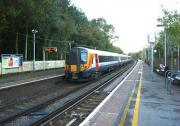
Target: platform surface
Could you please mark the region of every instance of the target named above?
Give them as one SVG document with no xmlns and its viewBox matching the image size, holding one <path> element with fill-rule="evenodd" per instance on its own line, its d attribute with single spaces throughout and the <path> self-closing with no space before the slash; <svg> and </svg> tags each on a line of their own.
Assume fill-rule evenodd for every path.
<svg viewBox="0 0 180 126">
<path fill-rule="evenodd" d="M 133 71 L 126 77 L 124 81 L 120 83 L 100 105 L 79 125 L 82 126 L 138 126 L 180 126 L 180 85 L 177 84 L 173 85 L 171 94 L 166 90 L 164 82 L 164 77 L 151 72 L 151 67 L 140 61 L 139 60 Z"/>
</svg>

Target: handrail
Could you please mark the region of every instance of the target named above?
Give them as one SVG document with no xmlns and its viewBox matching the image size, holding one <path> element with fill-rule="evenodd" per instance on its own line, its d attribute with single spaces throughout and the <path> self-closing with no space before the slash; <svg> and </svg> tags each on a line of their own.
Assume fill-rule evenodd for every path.
<svg viewBox="0 0 180 126">
<path fill-rule="evenodd" d="M 165 73 L 165 89 L 166 87 L 168 92 L 168 89 L 171 95 L 171 87 L 174 80 L 176 76 L 176 75 L 180 75 L 180 71 L 178 70 L 167 70 Z M 168 84 L 169 84 L 169 85 L 168 86 Z"/>
</svg>

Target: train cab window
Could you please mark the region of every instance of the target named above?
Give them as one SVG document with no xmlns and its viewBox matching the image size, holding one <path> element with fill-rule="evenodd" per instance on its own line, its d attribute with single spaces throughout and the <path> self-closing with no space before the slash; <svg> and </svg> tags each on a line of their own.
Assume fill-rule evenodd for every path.
<svg viewBox="0 0 180 126">
<path fill-rule="evenodd" d="M 87 63 L 87 60 L 88 54 L 86 50 L 81 50 L 80 59 L 81 64 L 83 64 Z"/>
<path fill-rule="evenodd" d="M 69 61 L 68 61 L 70 65 L 76 65 L 78 63 L 78 59 L 79 55 L 78 50 L 75 48 L 71 50 L 68 57 L 69 57 Z"/>
</svg>

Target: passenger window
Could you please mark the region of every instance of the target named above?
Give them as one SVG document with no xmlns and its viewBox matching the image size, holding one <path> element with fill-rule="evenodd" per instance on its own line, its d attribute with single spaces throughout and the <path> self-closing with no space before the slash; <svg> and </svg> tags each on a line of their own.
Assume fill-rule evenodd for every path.
<svg viewBox="0 0 180 126">
<path fill-rule="evenodd" d="M 87 63 L 87 51 L 81 50 L 81 63 L 83 64 Z"/>
</svg>

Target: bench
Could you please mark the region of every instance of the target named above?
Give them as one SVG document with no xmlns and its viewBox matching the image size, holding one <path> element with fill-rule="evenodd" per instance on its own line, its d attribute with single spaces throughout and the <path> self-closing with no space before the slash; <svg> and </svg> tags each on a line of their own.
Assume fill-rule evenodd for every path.
<svg viewBox="0 0 180 126">
<path fill-rule="evenodd" d="M 173 82 L 178 81 L 179 84 L 180 80 L 180 71 L 176 70 L 169 70 L 165 72 L 165 87 L 167 88 L 167 92 L 168 90 L 171 95 L 171 86 L 175 83 Z"/>
<path fill-rule="evenodd" d="M 158 69 L 156 69 L 156 72 L 161 75 L 164 75 L 167 70 L 169 70 L 168 66 L 164 66 L 163 64 L 160 64 Z"/>
</svg>

